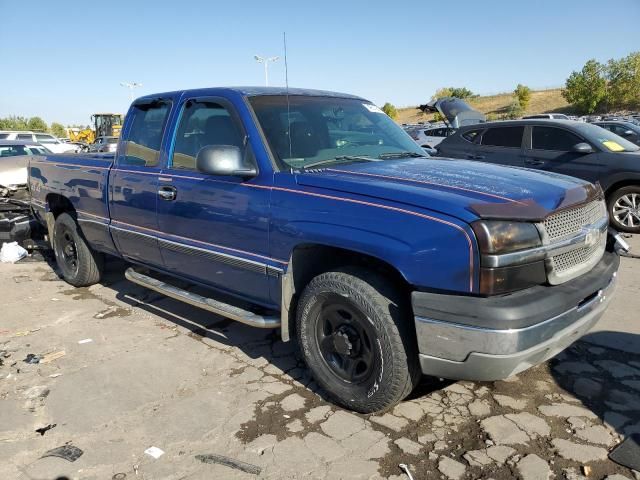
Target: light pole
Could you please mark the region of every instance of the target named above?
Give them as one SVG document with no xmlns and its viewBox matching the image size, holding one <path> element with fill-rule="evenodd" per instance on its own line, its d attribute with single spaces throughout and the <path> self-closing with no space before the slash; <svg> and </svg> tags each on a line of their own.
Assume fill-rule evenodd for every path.
<svg viewBox="0 0 640 480">
<path fill-rule="evenodd" d="M 264 65 L 265 81 L 265 86 L 268 86 L 268 63 L 277 61 L 279 58 L 279 56 L 271 57 L 265 58 L 267 57 L 262 57 L 254 54 L 254 58 L 258 63 L 262 63 Z"/>
<path fill-rule="evenodd" d="M 133 92 L 135 88 L 141 87 L 144 86 L 140 83 L 132 82 L 121 82 L 120 85 L 129 89 L 130 95 L 130 101 L 133 101 L 134 97 L 134 93 Z"/>
</svg>

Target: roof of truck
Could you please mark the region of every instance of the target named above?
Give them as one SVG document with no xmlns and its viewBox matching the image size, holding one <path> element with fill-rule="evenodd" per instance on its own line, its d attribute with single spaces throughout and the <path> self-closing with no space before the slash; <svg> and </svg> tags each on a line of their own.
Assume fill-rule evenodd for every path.
<svg viewBox="0 0 640 480">
<path fill-rule="evenodd" d="M 159 93 L 144 96 L 139 98 L 152 98 L 166 95 L 167 96 L 185 93 L 196 93 L 199 95 L 214 95 L 223 91 L 233 91 L 245 96 L 284 95 L 288 94 L 292 96 L 318 96 L 342 98 L 351 98 L 353 99 L 366 100 L 361 97 L 344 93 L 330 91 L 311 89 L 295 88 L 277 87 L 241 86 L 235 87 L 215 87 L 196 89 L 191 89 Z"/>
</svg>

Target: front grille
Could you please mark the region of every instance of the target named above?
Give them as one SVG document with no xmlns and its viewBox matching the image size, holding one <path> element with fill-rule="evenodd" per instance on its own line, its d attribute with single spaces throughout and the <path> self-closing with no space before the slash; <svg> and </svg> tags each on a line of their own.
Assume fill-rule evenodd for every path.
<svg viewBox="0 0 640 480">
<path fill-rule="evenodd" d="M 604 234 L 598 243 L 588 247 L 583 247 L 577 248 L 568 252 L 557 255 L 551 258 L 551 265 L 554 271 L 558 276 L 569 271 L 577 265 L 588 264 L 594 260 L 594 256 L 598 261 L 604 250 L 606 242 L 606 237 Z"/>
<path fill-rule="evenodd" d="M 542 225 L 544 244 L 549 245 L 574 237 L 582 233 L 586 227 L 592 227 L 596 224 L 601 224 L 607 217 L 606 203 L 602 200 L 596 200 L 583 205 L 551 215 L 546 219 Z M 591 245 L 580 244 L 570 251 L 559 254 L 547 259 L 547 277 L 550 284 L 560 284 L 582 275 L 595 266 L 601 258 L 605 250 L 607 237 L 605 228 L 604 232 L 597 231 L 593 233 L 600 235 L 596 242 Z"/>
<path fill-rule="evenodd" d="M 606 216 L 606 207 L 604 201 L 600 200 L 596 200 L 587 204 L 571 209 L 562 211 L 556 214 L 550 215 L 544 222 L 544 226 L 550 243 L 551 242 L 573 236 L 580 233 L 583 227 L 597 222 Z"/>
</svg>

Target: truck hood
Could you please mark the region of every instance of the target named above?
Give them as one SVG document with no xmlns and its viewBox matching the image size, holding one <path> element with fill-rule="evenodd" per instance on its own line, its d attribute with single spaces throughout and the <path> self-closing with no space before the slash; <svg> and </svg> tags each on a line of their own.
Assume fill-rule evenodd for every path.
<svg viewBox="0 0 640 480">
<path fill-rule="evenodd" d="M 601 195 L 601 189 L 581 180 L 566 176 L 515 167 L 507 167 L 472 161 L 449 159 L 416 158 L 344 165 L 296 174 L 298 185 L 375 198 L 388 202 L 407 205 L 442 213 L 469 222 L 479 218 L 540 221 L 553 211 L 581 203 Z"/>
</svg>

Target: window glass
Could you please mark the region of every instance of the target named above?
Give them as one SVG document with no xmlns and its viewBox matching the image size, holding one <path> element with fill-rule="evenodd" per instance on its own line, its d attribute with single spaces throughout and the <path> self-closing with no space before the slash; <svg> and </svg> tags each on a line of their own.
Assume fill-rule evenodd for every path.
<svg viewBox="0 0 640 480">
<path fill-rule="evenodd" d="M 16 136 L 16 140 L 26 140 L 33 141 L 32 134 L 19 134 Z"/>
<path fill-rule="evenodd" d="M 482 145 L 520 148 L 522 141 L 522 137 L 524 130 L 524 126 L 516 126 L 512 127 L 501 127 L 488 129 L 482 136 Z"/>
<path fill-rule="evenodd" d="M 183 111 L 176 135 L 172 160 L 172 168 L 196 170 L 196 155 L 201 148 L 210 145 L 232 145 L 244 150 L 243 135 L 234 122 L 228 110 L 222 106 L 212 102 L 188 101 Z"/>
<path fill-rule="evenodd" d="M 352 161 L 364 161 L 354 157 L 363 157 L 374 160 L 385 160 L 385 156 L 394 155 L 406 155 L 425 156 L 424 151 L 392 120 L 377 107 L 359 99 L 317 96 L 293 95 L 289 97 L 278 95 L 251 96 L 250 101 L 273 154 L 284 168 L 298 168 L 321 165 L 325 166 Z"/>
<path fill-rule="evenodd" d="M 532 143 L 532 148 L 542 150 L 570 151 L 575 144 L 583 142 L 583 141 L 580 137 L 566 130 L 552 127 L 547 127 L 533 126 Z"/>
<path fill-rule="evenodd" d="M 0 139 L 6 139 L 10 136 L 9 135 L 8 133 L 0 133 Z"/>
<path fill-rule="evenodd" d="M 474 142 L 478 137 L 479 133 L 480 135 L 481 130 L 471 130 L 462 134 L 462 138 L 470 142 Z"/>
<path fill-rule="evenodd" d="M 618 125 L 613 125 L 612 131 L 618 135 L 623 136 L 625 135 L 623 134 L 629 130 L 629 128 L 624 126 Z"/>
<path fill-rule="evenodd" d="M 20 145 L 14 145 L 10 146 L 0 146 L 0 157 L 7 157 L 12 156 L 25 155 L 29 154 L 25 149 L 25 147 Z"/>
<path fill-rule="evenodd" d="M 31 145 L 24 148 L 28 149 L 27 150 L 29 154 L 34 155 L 45 155 L 49 153 L 44 147 Z"/>
<path fill-rule="evenodd" d="M 122 165 L 133 165 L 150 167 L 158 165 L 160 146 L 161 146 L 163 130 L 170 110 L 170 103 L 158 101 L 150 104 L 138 105 L 133 107 L 130 113 L 132 116 L 132 123 L 128 138 L 124 144 L 124 154 L 118 162 Z"/>
<path fill-rule="evenodd" d="M 47 144 L 57 143 L 54 137 L 50 136 L 51 135 L 36 134 L 36 140 L 38 143 Z"/>
</svg>

